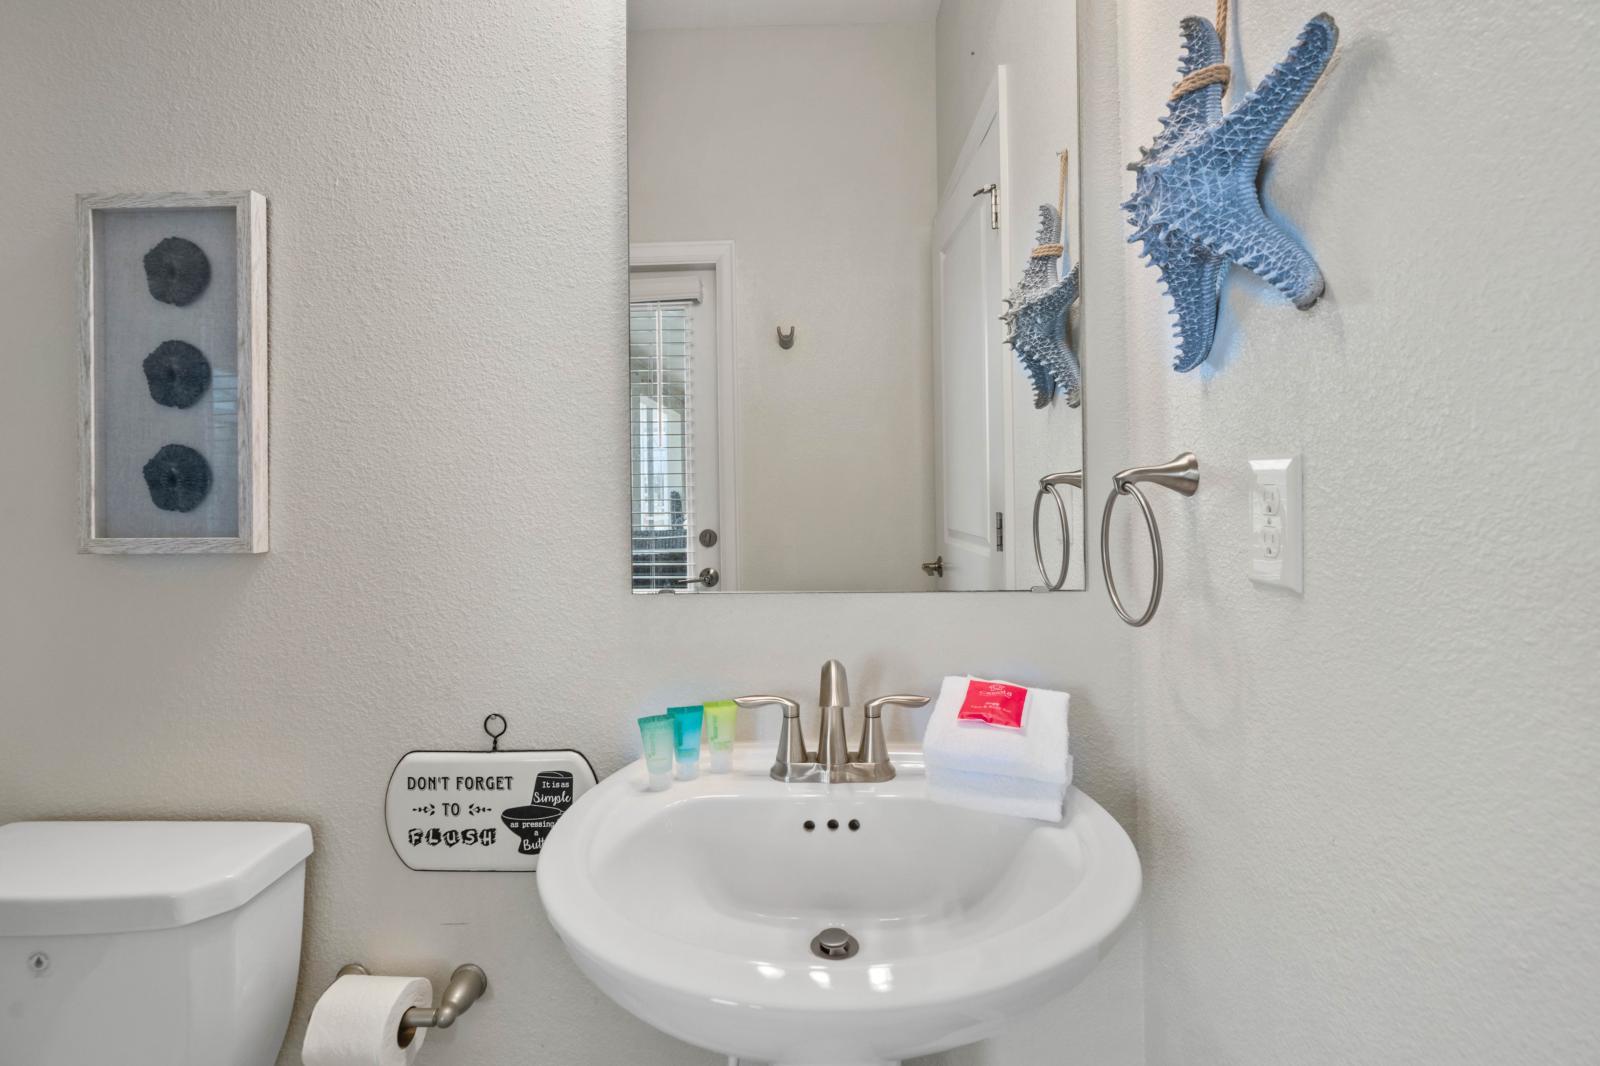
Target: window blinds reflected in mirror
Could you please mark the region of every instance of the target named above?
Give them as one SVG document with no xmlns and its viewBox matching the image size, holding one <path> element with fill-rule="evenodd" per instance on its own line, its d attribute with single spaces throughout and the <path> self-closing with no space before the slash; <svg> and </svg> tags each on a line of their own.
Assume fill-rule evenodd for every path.
<svg viewBox="0 0 1600 1066">
<path fill-rule="evenodd" d="M 694 275 L 640 275 L 633 277 L 630 307 L 630 365 L 632 589 L 643 591 L 680 587 L 693 570 L 695 547 L 693 533 L 697 508 L 694 445 L 696 311 L 703 303 L 701 284 Z"/>
</svg>

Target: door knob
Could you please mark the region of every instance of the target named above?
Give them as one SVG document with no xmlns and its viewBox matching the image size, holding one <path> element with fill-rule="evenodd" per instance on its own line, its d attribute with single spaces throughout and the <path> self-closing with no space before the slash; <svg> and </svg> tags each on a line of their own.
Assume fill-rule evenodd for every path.
<svg viewBox="0 0 1600 1066">
<path fill-rule="evenodd" d="M 921 568 L 926 575 L 943 577 L 944 571 L 944 566 L 942 554 L 935 561 L 922 563 Z"/>
<path fill-rule="evenodd" d="M 715 567 L 707 567 L 702 569 L 697 577 L 684 579 L 674 582 L 674 587 L 685 588 L 694 585 L 699 585 L 707 589 L 715 588 L 720 582 L 720 573 Z"/>
</svg>

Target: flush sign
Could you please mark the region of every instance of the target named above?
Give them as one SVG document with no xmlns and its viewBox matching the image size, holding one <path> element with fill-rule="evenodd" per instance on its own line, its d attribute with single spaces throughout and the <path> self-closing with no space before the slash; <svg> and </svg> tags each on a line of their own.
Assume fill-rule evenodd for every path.
<svg viewBox="0 0 1600 1066">
<path fill-rule="evenodd" d="M 540 751 L 445 752 L 425 751 L 408 753 L 397 765 L 388 784 L 385 815 L 390 841 L 402 862 L 413 871 L 534 871 L 549 831 L 578 798 L 596 783 L 596 775 L 585 757 L 573 749 Z"/>
</svg>

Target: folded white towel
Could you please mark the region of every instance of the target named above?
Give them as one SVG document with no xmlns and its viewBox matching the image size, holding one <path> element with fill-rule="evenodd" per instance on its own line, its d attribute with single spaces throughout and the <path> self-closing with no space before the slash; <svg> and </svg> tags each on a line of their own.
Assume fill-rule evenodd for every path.
<svg viewBox="0 0 1600 1066">
<path fill-rule="evenodd" d="M 930 779 L 941 770 L 1020 779 L 1065 787 L 1071 778 L 1068 744 L 1068 694 L 1044 689 L 1027 689 L 1021 730 L 957 719 L 967 693 L 968 677 L 946 677 L 924 736 L 924 756 Z"/>
<path fill-rule="evenodd" d="M 1053 822 L 1061 821 L 1068 785 L 1010 777 L 929 768 L 928 773 L 928 795 L 933 801 L 990 813 Z M 1071 765 L 1068 759 L 1068 776 L 1070 781 Z"/>
</svg>

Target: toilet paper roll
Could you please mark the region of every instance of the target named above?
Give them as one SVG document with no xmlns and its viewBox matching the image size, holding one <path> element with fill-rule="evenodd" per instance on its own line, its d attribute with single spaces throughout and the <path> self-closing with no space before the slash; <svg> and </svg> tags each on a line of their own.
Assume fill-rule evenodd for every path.
<svg viewBox="0 0 1600 1066">
<path fill-rule="evenodd" d="M 415 1061 L 427 1031 L 419 1028 L 407 1047 L 400 1047 L 399 1032 L 403 1015 L 410 1007 L 427 1007 L 432 1005 L 432 983 L 421 977 L 346 975 L 336 980 L 315 1004 L 303 1044 L 303 1066 L 408 1066 Z"/>
</svg>

